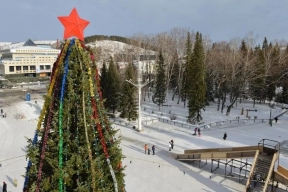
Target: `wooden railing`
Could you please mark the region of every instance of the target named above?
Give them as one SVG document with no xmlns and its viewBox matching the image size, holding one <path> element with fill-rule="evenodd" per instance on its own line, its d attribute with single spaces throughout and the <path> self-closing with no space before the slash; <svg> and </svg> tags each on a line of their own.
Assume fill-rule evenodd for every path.
<svg viewBox="0 0 288 192">
<path fill-rule="evenodd" d="M 275 152 L 277 153 L 274 153 L 272 161 L 270 167 L 269 171 L 267 175 L 263 189 L 263 191 L 267 191 L 268 186 L 270 181 L 270 179 L 272 175 L 272 174 L 274 171 L 275 162 L 278 160 L 279 156 L 279 152 Z"/>
<path fill-rule="evenodd" d="M 253 173 L 256 166 L 256 162 L 258 161 L 259 154 L 259 150 L 257 150 L 254 158 L 254 161 L 251 167 L 248 179 L 247 180 L 245 188 L 246 190 L 244 191 L 248 191 L 249 187 L 250 189 L 251 178 L 253 177 Z"/>
</svg>

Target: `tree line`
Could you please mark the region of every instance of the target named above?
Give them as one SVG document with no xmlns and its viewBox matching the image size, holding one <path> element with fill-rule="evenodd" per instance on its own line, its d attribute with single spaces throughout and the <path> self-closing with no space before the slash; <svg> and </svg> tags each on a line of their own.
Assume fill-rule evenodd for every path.
<svg viewBox="0 0 288 192">
<path fill-rule="evenodd" d="M 201 112 L 211 102 L 217 102 L 217 110 L 223 113 L 226 105 L 226 114 L 229 115 L 233 106 L 244 99 L 251 98 L 254 106 L 256 102 L 261 103 L 267 101 L 274 101 L 282 103 L 288 103 L 288 47 L 285 42 L 277 41 L 268 42 L 266 37 L 261 45 L 255 43 L 256 39 L 251 32 L 243 38 L 236 38 L 229 41 L 213 42 L 207 37 L 203 37 L 201 33 L 190 31 L 185 29 L 175 28 L 168 32 L 152 35 L 137 34 L 129 38 L 143 47 L 148 50 L 149 47 L 154 47 L 158 53 L 155 71 L 146 71 L 142 76 L 149 77 L 154 77 L 154 83 L 144 88 L 146 96 L 146 89 L 154 87 L 153 100 L 160 108 L 167 100 L 167 96 L 168 92 L 172 93 L 172 100 L 177 99 L 179 105 L 181 100 L 188 109 L 188 121 L 193 123 L 202 121 Z M 137 112 L 135 97 L 136 88 L 132 85 L 126 82 L 125 79 L 135 79 L 136 72 L 131 61 L 126 69 L 124 79 L 119 78 L 115 84 L 118 90 L 117 96 L 110 98 L 112 94 L 107 95 L 105 102 L 108 110 L 117 111 L 121 111 L 121 117 L 128 118 L 131 120 L 136 118 Z M 117 77 L 110 68 L 110 63 L 113 63 L 113 58 L 111 57 L 108 68 L 103 66 L 101 74 L 101 82 L 107 85 L 102 85 L 103 94 L 107 86 L 112 79 Z M 108 80 L 104 80 L 105 75 L 104 68 L 110 76 Z M 112 100 L 116 100 L 119 98 L 118 104 L 112 104 Z M 130 106 L 122 103 L 134 101 Z M 128 109 L 124 112 L 124 107 L 132 106 Z M 276 87 L 280 90 L 276 94 Z M 129 98 L 128 94 L 135 96 Z M 127 69 L 132 70 L 128 73 Z"/>
</svg>

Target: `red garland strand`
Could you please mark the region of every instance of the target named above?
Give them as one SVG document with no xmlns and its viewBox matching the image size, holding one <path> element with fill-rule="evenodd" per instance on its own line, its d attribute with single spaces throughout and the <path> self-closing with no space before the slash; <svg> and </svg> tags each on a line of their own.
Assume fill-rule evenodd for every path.
<svg viewBox="0 0 288 192">
<path fill-rule="evenodd" d="M 105 141 L 102 131 L 102 128 L 99 122 L 97 122 L 97 129 L 99 133 L 100 139 L 100 141 L 102 145 L 104 153 L 106 158 L 110 157 L 109 156 Z M 91 101 L 93 108 L 93 117 L 95 120 L 98 119 L 97 109 L 95 101 L 95 99 L 91 97 Z"/>
<path fill-rule="evenodd" d="M 54 95 L 52 99 L 51 103 L 49 107 L 49 112 L 46 126 L 44 134 L 44 136 L 41 153 L 40 160 L 39 169 L 38 167 L 37 183 L 37 187 L 38 191 L 40 187 L 40 183 L 42 175 L 43 162 L 45 157 L 45 152 L 48 136 L 48 134 L 50 127 L 52 119 L 52 110 L 54 105 L 55 95 Z M 59 59 L 60 57 L 58 57 L 55 63 L 54 63 L 50 82 L 51 82 L 53 77 L 54 77 L 56 69 L 57 68 L 59 63 Z M 61 55 L 63 51 L 62 49 L 60 55 L 61 57 Z"/>
<path fill-rule="evenodd" d="M 100 80 L 98 70 L 96 67 L 96 78 L 97 86 L 99 87 L 98 92 L 100 98 L 102 101 L 102 92 L 100 88 Z M 104 119 L 105 125 L 107 130 L 110 131 L 108 118 L 107 117 L 103 117 L 106 119 Z M 101 107 L 104 107 L 103 104 L 104 103 L 101 103 Z M 112 141 L 113 144 L 113 138 L 111 139 Z"/>
<path fill-rule="evenodd" d="M 103 135 L 102 131 L 102 127 L 101 127 L 100 123 L 97 123 L 97 129 L 99 133 L 101 141 L 102 146 L 106 157 L 107 159 L 109 156 L 106 145 Z M 100 80 L 98 70 L 96 67 L 96 80 L 98 89 L 97 89 L 99 96 L 100 100 L 102 100 L 102 92 L 100 88 Z M 91 100 L 94 112 L 93 113 L 92 117 L 95 119 L 97 119 L 98 118 L 97 109 L 95 101 L 95 99 L 91 98 Z M 90 59 L 93 61 L 95 61 L 95 57 L 92 51 L 88 48 L 87 47 L 84 42 L 80 41 L 81 43 L 82 48 L 86 49 L 90 54 Z M 105 125 L 107 130 L 110 131 L 108 118 L 106 117 L 104 117 Z M 120 161 L 116 168 L 118 170 L 122 168 L 122 161 Z M 104 107 L 102 102 L 101 104 L 100 102 L 101 107 Z M 122 190 L 124 192 L 125 190 L 123 187 Z M 114 142 L 112 137 L 112 143 Z"/>
<path fill-rule="evenodd" d="M 53 114 L 52 110 L 54 105 L 54 101 L 55 97 L 53 97 L 49 108 L 49 112 L 48 117 L 47 124 L 45 129 L 44 138 L 42 146 L 42 150 L 41 154 L 40 163 L 38 171 L 37 182 L 37 190 L 38 188 L 37 192 L 39 190 L 40 186 L 39 187 L 40 183 L 42 174 L 43 162 L 43 161 L 45 157 L 45 151 L 48 137 L 48 133 L 50 129 L 50 127 L 52 120 L 52 114 Z"/>
</svg>

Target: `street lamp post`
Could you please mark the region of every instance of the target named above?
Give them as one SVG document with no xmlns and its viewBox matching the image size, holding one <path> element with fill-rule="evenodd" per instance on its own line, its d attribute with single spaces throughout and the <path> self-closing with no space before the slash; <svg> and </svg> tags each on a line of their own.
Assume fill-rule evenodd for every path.
<svg viewBox="0 0 288 192">
<path fill-rule="evenodd" d="M 141 63 L 139 61 L 139 56 L 138 58 L 138 76 L 137 83 L 133 83 L 131 79 L 129 80 L 125 80 L 129 83 L 135 86 L 138 90 L 138 130 L 139 132 L 143 131 L 141 125 L 141 91 L 142 87 L 146 86 L 148 84 L 154 80 L 151 81 L 147 80 L 146 82 L 142 84 L 141 69 Z"/>
</svg>

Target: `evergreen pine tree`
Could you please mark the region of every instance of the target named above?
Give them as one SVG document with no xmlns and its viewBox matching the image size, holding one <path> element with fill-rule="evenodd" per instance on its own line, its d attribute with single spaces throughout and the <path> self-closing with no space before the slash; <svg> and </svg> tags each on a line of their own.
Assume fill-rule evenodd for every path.
<svg viewBox="0 0 288 192">
<path fill-rule="evenodd" d="M 263 41 L 262 48 L 262 50 L 267 50 L 268 48 L 269 47 L 267 38 L 265 37 Z"/>
<path fill-rule="evenodd" d="M 254 51 L 255 63 L 255 77 L 250 83 L 249 87 L 249 91 L 251 96 L 254 101 L 254 105 L 255 104 L 255 100 L 263 100 L 265 95 L 265 61 L 264 54 L 263 50 L 260 49 L 260 46 L 257 46 Z"/>
<path fill-rule="evenodd" d="M 279 85 L 282 87 L 282 91 L 281 93 L 277 95 L 277 102 L 279 102 L 283 103 L 288 104 L 288 45 L 287 45 L 285 50 L 284 55 L 286 59 L 283 64 L 281 73 L 279 74 L 282 78 L 281 77 Z"/>
<path fill-rule="evenodd" d="M 288 104 L 288 82 L 287 81 L 283 83 L 281 95 L 281 99 L 282 103 Z"/>
<path fill-rule="evenodd" d="M 166 76 L 164 60 L 161 50 L 158 57 L 157 65 L 155 66 L 157 67 L 156 71 L 156 80 L 155 85 L 156 83 L 154 98 L 154 102 L 159 106 L 159 110 L 160 110 L 160 106 L 165 102 L 166 82 Z"/>
<path fill-rule="evenodd" d="M 206 85 L 206 105 L 208 106 L 211 101 L 213 102 L 214 100 L 214 96 L 213 81 L 213 72 L 210 71 L 209 74 L 207 71 L 205 77 L 206 77 L 205 81 Z"/>
<path fill-rule="evenodd" d="M 114 115 L 119 105 L 120 98 L 119 98 L 121 90 L 121 88 L 119 88 L 120 82 L 120 77 L 119 72 L 116 65 L 114 64 L 113 59 L 114 58 L 110 57 L 109 66 L 107 75 L 108 79 L 107 78 L 108 88 L 107 87 L 108 92 L 107 93 L 109 94 L 106 100 L 106 103 L 107 109 L 111 110 L 113 113 Z"/>
<path fill-rule="evenodd" d="M 188 32 L 187 36 L 186 49 L 186 53 L 185 62 L 183 68 L 184 68 L 182 80 L 181 95 L 181 97 L 184 102 L 184 107 L 186 106 L 186 102 L 189 88 L 190 84 L 189 86 L 188 77 L 192 74 L 189 74 L 189 71 L 188 66 L 191 65 L 192 59 L 192 48 L 190 32 Z"/>
<path fill-rule="evenodd" d="M 104 60 L 103 65 L 101 69 L 100 84 L 101 89 L 102 93 L 102 97 L 105 101 L 106 100 L 109 94 L 107 83 L 108 83 L 107 71 L 107 67 L 105 62 Z M 107 107 L 106 102 L 104 102 L 104 106 Z"/>
<path fill-rule="evenodd" d="M 120 117 L 122 118 L 126 118 L 130 121 L 132 120 L 136 120 L 138 116 L 137 110 L 136 93 L 136 87 L 129 83 L 124 80 L 124 81 L 122 84 L 120 100 L 119 107 Z M 134 67 L 130 62 L 127 67 L 125 71 L 125 79 L 128 80 L 135 82 L 135 72 Z"/>
<path fill-rule="evenodd" d="M 125 186 L 123 169 L 121 161 L 123 157 L 119 144 L 119 140 L 115 139 L 115 135 L 117 131 L 112 128 L 104 110 L 97 67 L 94 58 L 92 51 L 77 39 L 66 40 L 58 59 L 54 64 L 50 83 L 44 105 L 39 118 L 35 135 L 33 140 L 28 139 L 28 145 L 27 158 L 29 158 L 23 191 L 49 192 L 78 191 L 84 192 L 113 191 L 123 191 Z M 38 136 L 42 137 L 38 142 Z"/>
<path fill-rule="evenodd" d="M 206 102 L 206 98 L 205 67 L 205 55 L 204 48 L 202 42 L 202 36 L 198 31 L 196 34 L 196 38 L 195 45 L 193 50 L 192 59 L 191 65 L 187 66 L 188 68 L 188 72 L 189 76 L 187 78 L 189 86 L 188 97 L 188 120 L 191 122 L 199 122 L 202 120 L 201 111 L 205 106 Z"/>
</svg>

